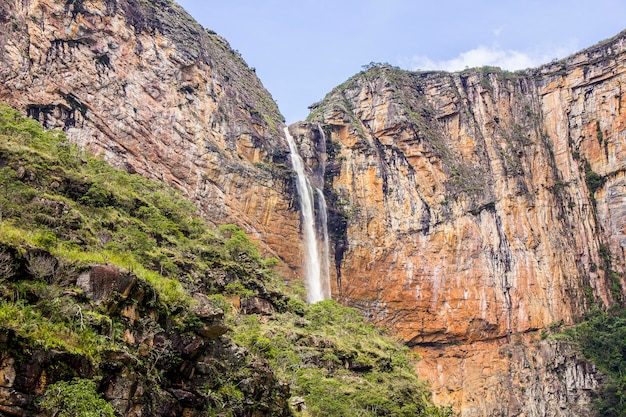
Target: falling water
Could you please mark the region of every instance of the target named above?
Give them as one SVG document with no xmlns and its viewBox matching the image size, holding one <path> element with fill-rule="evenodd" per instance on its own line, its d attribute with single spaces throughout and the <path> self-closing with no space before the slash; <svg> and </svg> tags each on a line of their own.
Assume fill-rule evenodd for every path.
<svg viewBox="0 0 626 417">
<path fill-rule="evenodd" d="M 321 285 L 324 298 L 330 298 L 331 294 L 330 283 L 330 268 L 329 245 L 327 210 L 326 200 L 322 191 L 317 187 L 318 202 L 319 222 L 322 228 L 321 253 Z"/>
<path fill-rule="evenodd" d="M 303 161 L 299 154 L 294 141 L 287 128 L 285 128 L 285 134 L 289 145 L 293 169 L 296 173 L 297 177 L 296 187 L 300 200 L 301 210 L 303 221 L 303 233 L 305 253 L 304 266 L 305 284 L 307 291 L 307 298 L 310 303 L 314 303 L 322 300 L 325 298 L 322 284 L 321 267 L 320 259 L 315 231 L 315 219 L 313 205 L 313 193 L 304 172 L 304 166 Z"/>
</svg>

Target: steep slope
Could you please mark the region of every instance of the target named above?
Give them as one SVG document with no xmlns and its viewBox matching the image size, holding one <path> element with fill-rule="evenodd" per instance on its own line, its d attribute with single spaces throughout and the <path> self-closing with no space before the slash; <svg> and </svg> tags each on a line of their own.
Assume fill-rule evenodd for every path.
<svg viewBox="0 0 626 417">
<path fill-rule="evenodd" d="M 426 359 L 419 366 L 420 373 L 431 380 L 438 399 L 458 406 L 464 416 L 521 415 L 587 415 L 572 401 L 589 402 L 588 390 L 596 383 L 566 346 L 544 342 L 530 346 L 551 323 L 570 323 L 589 308 L 622 302 L 625 259 L 623 250 L 624 140 L 625 130 L 621 88 L 626 78 L 626 34 L 561 61 L 528 72 L 510 73 L 490 68 L 451 73 L 412 73 L 377 64 L 333 90 L 323 101 L 312 106 L 308 123 L 290 127 L 310 151 L 309 163 L 313 171 L 324 161 L 327 200 L 332 202 L 336 266 L 335 294 L 342 302 L 359 308 L 375 322 L 393 328 Z M 544 365 L 556 360 L 558 373 L 572 379 L 550 377 Z M 536 379 L 542 387 L 537 392 L 528 385 Z M 528 364 L 530 356 L 543 365 Z"/>
<path fill-rule="evenodd" d="M 349 80 L 312 108 L 310 123 L 292 127 L 318 187 L 324 185 L 334 243 L 334 295 L 344 303 L 358 307 L 369 319 L 393 329 L 424 357 L 418 371 L 433 382 L 439 402 L 455 404 L 465 416 L 520 415 L 585 416 L 597 379 L 592 368 L 580 361 L 569 345 L 551 340 L 536 342 L 543 334 L 593 307 L 621 303 L 624 266 L 624 122 L 621 87 L 624 80 L 624 34 L 611 41 L 537 70 L 513 74 L 489 68 L 458 73 L 410 73 L 379 65 Z M 63 128 L 72 142 L 81 144 L 119 167 L 173 184 L 199 207 L 204 218 L 216 224 L 236 222 L 262 244 L 263 253 L 280 257 L 290 278 L 300 263 L 299 223 L 280 112 L 251 69 L 217 34 L 204 30 L 173 2 L 137 0 L 15 0 L 0 3 L 0 97 L 49 128 Z M 330 376 L 345 364 L 345 351 L 330 337 L 307 339 L 325 353 L 312 356 L 311 363 L 327 363 Z M 256 337 L 249 346 L 272 359 L 265 340 L 276 335 L 291 342 L 302 336 L 297 332 L 286 335 L 262 322 L 249 324 Z M 86 200 L 106 205 L 109 194 L 98 188 L 82 190 Z M 48 207 L 44 220 L 53 223 L 63 206 Z M 167 259 L 152 259 L 161 274 L 173 267 Z M 51 235 L 42 235 L 34 246 L 54 244 Z M 124 244 L 140 244 L 143 235 L 134 233 Z M 366 385 L 371 381 L 350 374 L 341 376 Z M 303 324 L 292 316 L 283 319 L 299 326 Z M 264 312 L 266 302 L 249 307 Z M 302 357 L 311 353 L 298 344 Z M 154 250 L 153 258 L 168 255 Z M 308 385 L 311 398 L 317 386 Z"/>
<path fill-rule="evenodd" d="M 288 146 L 282 134 L 283 119 L 270 95 L 241 57 L 223 38 L 203 28 L 172 0 L 147 1 L 143 0 L 59 1 L 37 0 L 1 2 L 0 10 L 0 99 L 38 120 L 47 128 L 62 128 L 71 140 L 103 156 L 116 166 L 167 182 L 181 190 L 200 207 L 205 217 L 216 224 L 235 221 L 254 237 L 262 239 L 265 252 L 286 259 L 286 265 L 298 265 L 298 223 L 298 213 L 291 209 L 290 174 L 286 171 Z"/>
<path fill-rule="evenodd" d="M 178 192 L 161 183 L 115 169 L 72 144 L 58 131 L 45 132 L 35 121 L 21 117 L 18 112 L 0 104 L 0 338 L 0 415 L 7 416 L 203 416 L 343 416 L 353 413 L 364 416 L 449 417 L 451 411 L 432 405 L 427 389 L 414 372 L 406 348 L 363 321 L 356 310 L 343 307 L 330 300 L 310 306 L 303 302 L 301 286 L 287 289 L 272 267 L 277 260 L 264 258 L 238 227 L 229 224 L 212 229 L 199 217 L 197 209 Z"/>
</svg>

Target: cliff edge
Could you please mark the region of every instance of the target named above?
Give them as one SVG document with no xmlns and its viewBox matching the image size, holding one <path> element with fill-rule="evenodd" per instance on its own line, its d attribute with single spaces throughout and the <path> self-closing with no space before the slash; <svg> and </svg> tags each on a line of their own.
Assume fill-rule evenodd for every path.
<svg viewBox="0 0 626 417">
<path fill-rule="evenodd" d="M 587 310 L 622 303 L 624 294 L 624 218 L 625 176 L 624 138 L 626 131 L 622 86 L 626 80 L 626 33 L 558 62 L 534 70 L 512 73 L 493 68 L 481 68 L 454 73 L 405 71 L 385 65 L 375 65 L 342 84 L 313 106 L 307 123 L 294 126 L 307 149 L 319 149 L 318 139 L 324 138 L 326 152 L 309 158 L 312 171 L 325 160 L 325 192 L 333 212 L 336 268 L 334 294 L 345 304 L 356 306 L 375 322 L 393 329 L 425 359 L 417 366 L 422 376 L 430 380 L 439 401 L 453 404 L 466 416 L 519 415 L 587 415 L 588 410 L 576 408 L 580 398 L 588 398 L 594 383 L 579 360 L 555 345 L 538 342 L 542 331 L 558 324 L 570 324 Z M 532 361 L 561 363 L 559 371 L 585 383 L 555 383 L 546 370 Z M 534 379 L 547 392 L 539 396 L 531 386 Z"/>
</svg>

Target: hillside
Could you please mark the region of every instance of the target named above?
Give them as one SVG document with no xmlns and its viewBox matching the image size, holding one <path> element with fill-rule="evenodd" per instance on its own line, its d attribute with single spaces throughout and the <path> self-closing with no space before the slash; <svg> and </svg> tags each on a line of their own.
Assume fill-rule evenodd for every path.
<svg viewBox="0 0 626 417">
<path fill-rule="evenodd" d="M 365 416 L 447 416 L 449 412 L 431 405 L 426 386 L 416 378 L 407 349 L 362 320 L 356 311 L 329 301 L 309 306 L 302 301 L 302 287 L 285 288 L 282 279 L 272 268 L 278 261 L 260 258 L 258 249 L 236 225 L 209 227 L 192 204 L 168 186 L 115 169 L 70 142 L 58 131 L 44 131 L 36 122 L 3 105 L 0 109 L 0 211 L 0 266 L 2 274 L 0 314 L 0 412 L 9 416 L 60 415 L 76 416 L 99 410 L 100 415 L 150 416 L 263 415 L 343 416 L 353 412 Z"/>
</svg>

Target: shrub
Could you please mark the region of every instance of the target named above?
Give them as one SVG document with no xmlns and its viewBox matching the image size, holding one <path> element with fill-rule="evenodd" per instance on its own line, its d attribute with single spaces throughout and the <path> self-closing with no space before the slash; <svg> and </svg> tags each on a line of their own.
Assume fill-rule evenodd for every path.
<svg viewBox="0 0 626 417">
<path fill-rule="evenodd" d="M 615 309 L 608 314 L 599 310 L 592 311 L 585 316 L 585 320 L 576 326 L 575 331 L 570 331 L 571 337 L 580 344 L 583 354 L 609 376 L 608 380 L 602 386 L 595 404 L 599 414 L 605 417 L 621 417 L 626 415 L 626 372 L 626 309 Z"/>
<path fill-rule="evenodd" d="M 0 251 L 0 283 L 3 280 L 9 280 L 15 275 L 16 271 L 13 256 L 9 253 L 4 251 Z"/>
<path fill-rule="evenodd" d="M 33 254 L 28 257 L 27 269 L 33 278 L 37 280 L 42 280 L 53 275 L 57 264 L 56 258 L 45 254 Z"/>
<path fill-rule="evenodd" d="M 593 195 L 597 191 L 603 186 L 606 181 L 606 178 L 594 172 L 590 165 L 588 161 L 586 161 L 585 166 L 585 176 L 588 189 Z"/>
<path fill-rule="evenodd" d="M 237 226 L 232 224 L 225 225 L 221 225 L 218 229 L 221 234 L 226 240 L 224 246 L 227 253 L 233 260 L 237 260 L 240 255 L 245 254 L 249 255 L 253 259 L 260 260 L 260 256 L 258 248 L 249 240 L 244 231 Z"/>
<path fill-rule="evenodd" d="M 111 404 L 101 398 L 97 392 L 95 382 L 87 379 L 75 379 L 72 381 L 60 381 L 49 386 L 39 404 L 42 411 L 51 416 L 60 417 L 116 417 L 115 411 Z"/>
</svg>

